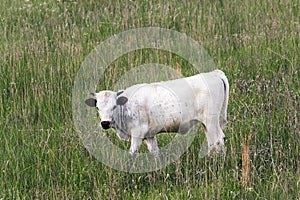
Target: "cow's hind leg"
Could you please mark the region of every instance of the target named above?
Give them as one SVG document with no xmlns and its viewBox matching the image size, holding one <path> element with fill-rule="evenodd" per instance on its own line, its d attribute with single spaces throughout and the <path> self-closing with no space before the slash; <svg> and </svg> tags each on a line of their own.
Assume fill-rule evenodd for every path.
<svg viewBox="0 0 300 200">
<path fill-rule="evenodd" d="M 205 131 L 207 139 L 209 151 L 213 149 L 215 149 L 218 151 L 223 150 L 224 148 L 225 135 L 224 134 L 220 126 L 218 118 L 214 120 L 209 120 L 205 125 Z"/>
</svg>

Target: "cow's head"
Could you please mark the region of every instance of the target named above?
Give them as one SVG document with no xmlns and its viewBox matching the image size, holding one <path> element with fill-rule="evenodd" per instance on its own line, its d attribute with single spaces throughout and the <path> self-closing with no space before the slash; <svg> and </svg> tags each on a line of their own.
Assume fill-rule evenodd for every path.
<svg viewBox="0 0 300 200">
<path fill-rule="evenodd" d="M 90 98 L 85 101 L 86 104 L 91 107 L 96 107 L 99 113 L 99 114 L 101 121 L 101 125 L 104 129 L 108 129 L 111 127 L 112 123 L 112 116 L 113 110 L 116 105 L 116 100 L 117 94 L 116 92 L 105 90 L 107 91 L 101 91 L 98 93 L 91 93 L 94 97 L 95 98 Z"/>
</svg>

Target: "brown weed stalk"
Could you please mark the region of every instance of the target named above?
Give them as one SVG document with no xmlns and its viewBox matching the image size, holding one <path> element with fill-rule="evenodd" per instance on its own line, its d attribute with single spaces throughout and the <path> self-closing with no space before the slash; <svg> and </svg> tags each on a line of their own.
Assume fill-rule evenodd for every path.
<svg viewBox="0 0 300 200">
<path fill-rule="evenodd" d="M 249 134 L 247 139 L 242 143 L 242 184 L 243 188 L 249 187 L 250 183 L 251 174 L 251 170 L 250 161 L 251 163 L 250 156 L 250 146 L 251 134 Z"/>
</svg>

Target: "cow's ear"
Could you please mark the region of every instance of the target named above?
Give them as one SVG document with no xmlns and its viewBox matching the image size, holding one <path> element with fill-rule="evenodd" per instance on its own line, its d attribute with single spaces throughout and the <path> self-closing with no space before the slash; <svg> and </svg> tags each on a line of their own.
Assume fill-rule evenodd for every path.
<svg viewBox="0 0 300 200">
<path fill-rule="evenodd" d="M 129 99 L 123 96 L 122 96 L 118 98 L 117 97 L 116 104 L 119 105 L 124 105 L 128 100 Z"/>
<path fill-rule="evenodd" d="M 92 107 L 96 107 L 97 100 L 93 98 L 88 98 L 90 99 L 85 100 L 85 102 L 88 106 Z"/>
<path fill-rule="evenodd" d="M 117 92 L 117 96 L 118 96 L 124 92 L 124 90 L 121 90 Z"/>
</svg>

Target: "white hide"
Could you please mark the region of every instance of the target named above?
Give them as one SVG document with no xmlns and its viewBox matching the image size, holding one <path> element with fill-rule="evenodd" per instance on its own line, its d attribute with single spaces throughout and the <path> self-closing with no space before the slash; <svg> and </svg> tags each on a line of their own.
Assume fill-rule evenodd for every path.
<svg viewBox="0 0 300 200">
<path fill-rule="evenodd" d="M 187 133 L 191 127 L 198 123 L 202 123 L 204 126 L 209 148 L 223 149 L 225 136 L 221 128 L 224 127 L 226 120 L 229 90 L 229 83 L 224 73 L 220 70 L 216 70 L 208 73 L 203 73 L 193 76 L 185 78 L 162 82 L 134 85 L 119 93 L 111 91 L 103 91 L 95 93 L 96 103 L 101 120 L 110 122 L 110 127 L 116 129 L 118 136 L 123 139 L 131 140 L 130 154 L 132 154 L 139 151 L 142 141 L 145 140 L 151 153 L 157 153 L 158 149 L 155 135 L 162 132 L 177 132 L 181 134 Z"/>
</svg>

